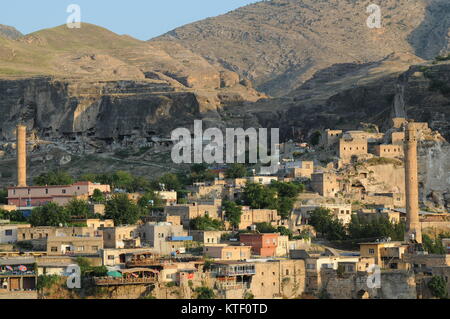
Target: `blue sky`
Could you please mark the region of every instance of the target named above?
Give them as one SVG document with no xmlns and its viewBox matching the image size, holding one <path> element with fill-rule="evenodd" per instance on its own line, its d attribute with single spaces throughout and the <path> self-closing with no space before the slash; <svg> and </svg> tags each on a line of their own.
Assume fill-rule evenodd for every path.
<svg viewBox="0 0 450 319">
<path fill-rule="evenodd" d="M 146 40 L 164 33 L 182 25 L 202 19 L 222 14 L 248 4 L 257 2 L 254 0 L 134 0 L 14 0 L 2 5 L 0 11 L 0 24 L 10 25 L 15 27 L 24 34 L 30 33 L 41 29 L 53 27 L 66 23 L 67 18 L 70 14 L 65 11 L 70 4 L 78 4 L 81 8 L 81 21 L 99 25 L 119 34 L 128 34 L 142 40 Z"/>
</svg>

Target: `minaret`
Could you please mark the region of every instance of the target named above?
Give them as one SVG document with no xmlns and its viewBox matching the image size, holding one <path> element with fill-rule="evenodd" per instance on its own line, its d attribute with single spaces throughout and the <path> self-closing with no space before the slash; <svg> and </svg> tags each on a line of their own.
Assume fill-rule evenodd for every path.
<svg viewBox="0 0 450 319">
<path fill-rule="evenodd" d="M 422 243 L 421 227 L 419 217 L 418 174 L 417 151 L 417 129 L 414 123 L 408 123 L 406 127 L 405 142 L 404 146 L 405 150 L 405 176 L 406 198 L 406 224 L 405 241 L 410 243 L 413 239 L 419 243 Z"/>
<path fill-rule="evenodd" d="M 22 125 L 18 125 L 16 129 L 17 142 L 16 146 L 17 152 L 17 187 L 27 187 L 26 178 L 26 130 L 26 126 Z"/>
</svg>

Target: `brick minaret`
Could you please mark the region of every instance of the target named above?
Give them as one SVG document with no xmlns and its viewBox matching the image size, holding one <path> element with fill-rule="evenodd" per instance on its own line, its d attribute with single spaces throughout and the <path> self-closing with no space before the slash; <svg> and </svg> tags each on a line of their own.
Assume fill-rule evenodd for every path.
<svg viewBox="0 0 450 319">
<path fill-rule="evenodd" d="M 408 123 L 406 127 L 405 142 L 405 176 L 406 198 L 406 211 L 407 219 L 406 224 L 405 241 L 410 242 L 413 237 L 418 243 L 422 243 L 421 225 L 419 219 L 419 199 L 418 174 L 417 151 L 417 129 L 414 123 Z"/>
<path fill-rule="evenodd" d="M 17 143 L 16 147 L 17 151 L 17 187 L 27 187 L 26 178 L 27 174 L 26 173 L 26 126 L 18 125 L 16 129 Z"/>
</svg>

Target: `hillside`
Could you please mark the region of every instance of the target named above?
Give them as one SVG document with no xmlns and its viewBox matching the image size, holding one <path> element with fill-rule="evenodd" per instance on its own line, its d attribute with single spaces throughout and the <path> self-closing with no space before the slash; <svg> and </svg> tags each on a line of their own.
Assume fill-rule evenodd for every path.
<svg viewBox="0 0 450 319">
<path fill-rule="evenodd" d="M 365 63 L 378 61 L 393 53 L 406 53 L 413 54 L 425 59 L 430 59 L 450 48 L 450 2 L 446 0 L 379 0 L 370 2 L 380 5 L 383 18 L 381 29 L 369 29 L 365 23 L 369 15 L 366 11 L 368 3 L 364 1 L 346 0 L 273 0 L 259 2 L 236 10 L 221 16 L 207 19 L 178 28 L 156 39 L 179 43 L 204 57 L 209 61 L 236 72 L 253 81 L 258 89 L 274 96 L 281 96 L 296 88 L 309 79 L 318 71 L 339 63 Z"/>
<path fill-rule="evenodd" d="M 14 40 L 19 38 L 24 35 L 23 34 L 15 28 L 10 26 L 0 24 L 0 36 L 2 36 Z"/>
</svg>

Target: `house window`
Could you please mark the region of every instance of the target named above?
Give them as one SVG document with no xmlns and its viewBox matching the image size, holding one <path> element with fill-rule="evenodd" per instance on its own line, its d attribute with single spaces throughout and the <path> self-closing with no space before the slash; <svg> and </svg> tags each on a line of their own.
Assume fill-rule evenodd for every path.
<svg viewBox="0 0 450 319">
<path fill-rule="evenodd" d="M 113 255 L 108 255 L 108 260 L 114 260 L 115 258 L 115 256 Z"/>
<path fill-rule="evenodd" d="M 373 254 L 371 255 L 375 254 L 375 250 L 372 248 L 369 249 L 369 254 Z"/>
<path fill-rule="evenodd" d="M 62 191 L 62 194 L 66 194 L 66 190 L 64 188 Z"/>
<path fill-rule="evenodd" d="M 94 251 L 98 251 L 98 246 L 92 246 L 92 250 Z"/>
<path fill-rule="evenodd" d="M 48 194 L 49 192 L 49 190 L 47 189 L 45 189 L 45 193 Z"/>
<path fill-rule="evenodd" d="M 57 252 L 57 247 L 51 247 L 51 252 Z"/>
<path fill-rule="evenodd" d="M 12 229 L 7 229 L 9 230 L 5 230 L 5 236 L 12 236 Z"/>
<path fill-rule="evenodd" d="M 84 251 L 84 246 L 79 246 L 78 248 L 77 246 L 77 251 Z"/>
</svg>

